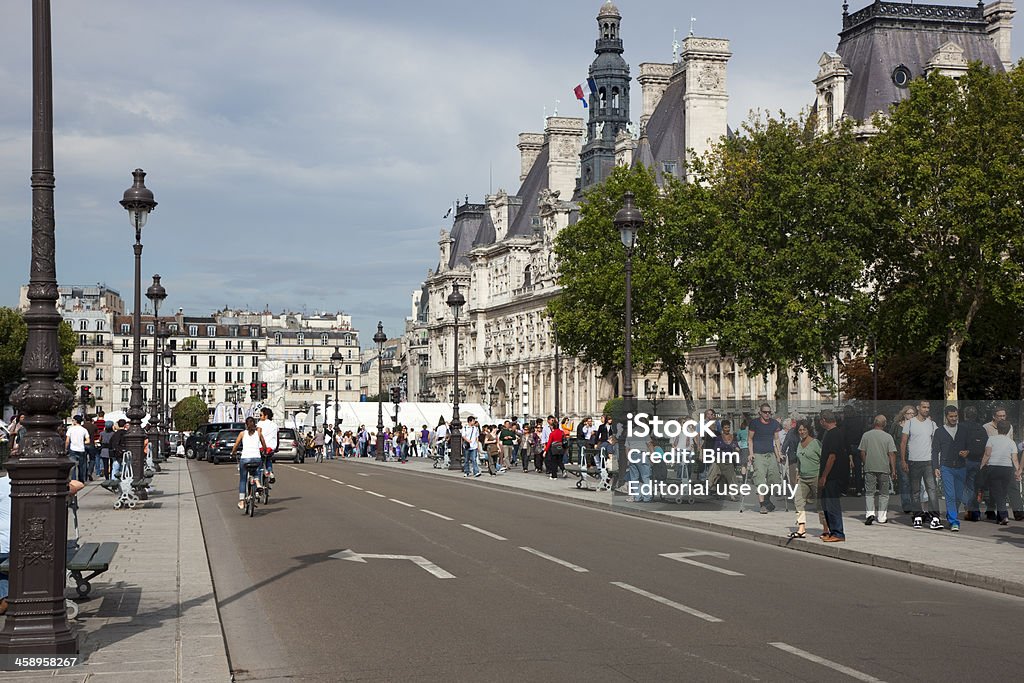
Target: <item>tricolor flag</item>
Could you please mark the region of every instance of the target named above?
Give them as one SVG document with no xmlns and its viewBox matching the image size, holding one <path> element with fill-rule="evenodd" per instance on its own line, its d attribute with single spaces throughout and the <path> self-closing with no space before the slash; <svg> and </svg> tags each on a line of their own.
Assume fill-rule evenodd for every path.
<svg viewBox="0 0 1024 683">
<path fill-rule="evenodd" d="M 585 109 L 589 106 L 588 105 L 581 83 L 574 88 L 574 93 L 576 97 L 582 104 Z"/>
</svg>

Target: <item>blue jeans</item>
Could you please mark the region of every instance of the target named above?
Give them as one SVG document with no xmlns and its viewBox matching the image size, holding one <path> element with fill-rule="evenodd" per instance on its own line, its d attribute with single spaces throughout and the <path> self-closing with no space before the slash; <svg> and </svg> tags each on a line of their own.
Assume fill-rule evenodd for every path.
<svg viewBox="0 0 1024 683">
<path fill-rule="evenodd" d="M 913 504 L 909 472 L 904 472 L 901 466 L 897 463 L 897 469 L 899 480 L 899 485 L 902 508 L 905 511 L 913 511 Z"/>
<path fill-rule="evenodd" d="M 245 464 L 252 462 L 261 462 L 260 459 L 250 458 L 245 459 L 240 459 L 238 468 L 239 470 L 239 494 L 244 496 L 246 489 L 247 477 L 248 471 Z M 262 463 L 255 473 L 258 479 L 261 475 L 263 470 Z"/>
<path fill-rule="evenodd" d="M 976 481 L 977 475 L 980 470 L 980 462 L 968 461 L 965 468 L 965 478 L 962 495 L 966 510 L 969 512 L 980 512 L 980 509 L 976 493 Z"/>
<path fill-rule="evenodd" d="M 845 490 L 845 486 L 836 481 L 827 481 L 821 493 L 821 502 L 830 534 L 841 538 L 845 538 L 841 504 L 841 494 Z"/>
<path fill-rule="evenodd" d="M 964 495 L 967 473 L 967 467 L 954 468 L 941 466 L 941 477 L 946 503 L 946 511 L 947 523 L 959 525 L 958 512 L 960 503 L 967 503 Z"/>
<path fill-rule="evenodd" d="M 627 490 L 632 489 L 636 491 L 636 499 L 640 502 L 652 502 L 652 496 L 641 496 L 639 492 L 639 486 L 651 482 L 651 464 L 645 462 L 641 463 L 632 463 L 627 470 L 627 481 L 631 483 L 636 482 L 635 487 L 630 485 Z"/>
<path fill-rule="evenodd" d="M 480 473 L 478 458 L 478 449 L 466 449 L 463 453 L 463 470 L 465 474 L 471 474 L 475 476 Z"/>
</svg>

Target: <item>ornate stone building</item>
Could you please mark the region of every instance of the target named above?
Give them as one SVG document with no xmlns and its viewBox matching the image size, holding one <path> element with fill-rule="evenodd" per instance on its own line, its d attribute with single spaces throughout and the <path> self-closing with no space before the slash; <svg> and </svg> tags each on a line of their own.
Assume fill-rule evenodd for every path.
<svg viewBox="0 0 1024 683">
<path fill-rule="evenodd" d="M 495 416 L 554 413 L 556 385 L 559 412 L 568 415 L 594 415 L 617 393 L 620 377 L 559 354 L 545 308 L 559 292 L 553 241 L 559 231 L 576 220 L 582 191 L 607 177 L 614 165 L 644 165 L 653 170 L 660 184 L 668 175 L 689 179 L 688 162 L 729 132 L 727 124 L 729 40 L 691 35 L 680 43 L 670 63 L 645 62 L 638 65 L 643 107 L 638 126 L 629 122 L 630 72 L 620 35 L 621 13 L 609 1 L 599 9 L 595 58 L 589 72 L 598 87 L 589 97 L 588 118 L 548 117 L 544 133 L 520 133 L 521 185 L 513 195 L 501 190 L 478 203 L 458 204 L 451 230 L 441 230 L 438 263 L 412 298 L 412 309 L 401 348 L 403 372 L 409 376 L 409 395 L 420 400 L 448 400 L 452 387 L 454 356 L 458 353 L 460 384 L 470 402 L 493 403 Z M 815 106 L 825 127 L 845 116 L 862 122 L 906 95 L 905 82 L 935 69 L 954 75 L 974 58 L 1004 69 L 1010 62 L 1010 21 L 1014 12 L 1012 0 L 997 0 L 984 7 L 956 7 L 878 1 L 854 13 L 844 6 L 839 45 L 820 59 Z M 730 410 L 745 409 L 775 396 L 775 376 L 749 376 L 741 365 L 709 344 L 690 353 L 685 378 L 697 403 Z M 842 398 L 835 393 L 840 359 L 823 359 L 822 374 L 833 379 L 832 386 L 818 386 L 803 372 L 789 379 L 791 401 L 830 401 Z M 681 378 L 655 374 L 633 380 L 639 397 L 681 397 Z M 459 317 L 459 347 L 454 349 L 454 317 L 444 301 L 457 283 L 468 300 Z"/>
</svg>

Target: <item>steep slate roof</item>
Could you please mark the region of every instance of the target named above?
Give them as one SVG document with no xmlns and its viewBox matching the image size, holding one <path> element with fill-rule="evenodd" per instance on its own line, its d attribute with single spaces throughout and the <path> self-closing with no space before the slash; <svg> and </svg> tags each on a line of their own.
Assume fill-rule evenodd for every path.
<svg viewBox="0 0 1024 683">
<path fill-rule="evenodd" d="M 676 162 L 676 177 L 685 177 L 686 148 L 685 143 L 685 79 L 680 75 L 670 83 L 647 123 L 645 132 L 638 144 L 633 164 L 641 164 L 654 169 L 657 181 L 660 185 L 664 181 L 662 164 L 666 162 Z"/>
<path fill-rule="evenodd" d="M 973 6 L 926 5 L 889 2 L 877 2 L 844 17 L 844 26 L 837 51 L 852 74 L 847 86 L 844 114 L 858 121 L 868 120 L 876 112 L 887 113 L 891 105 L 908 97 L 910 89 L 898 87 L 893 80 L 893 71 L 901 64 L 916 78 L 924 76 L 926 67 L 938 48 L 950 40 L 963 48 L 966 61 L 980 61 L 1000 71 L 1004 70 L 998 54 L 986 31 L 987 25 L 981 8 Z"/>
<path fill-rule="evenodd" d="M 492 244 L 496 241 L 496 230 L 489 210 L 485 210 L 482 217 L 475 241 L 473 242 L 473 246 L 484 246 Z"/>
<path fill-rule="evenodd" d="M 549 188 L 548 179 L 549 145 L 545 143 L 516 195 L 521 199 L 522 204 L 511 221 L 508 236 L 513 237 L 528 237 L 533 235 L 533 218 L 538 215 L 538 198 L 541 191 Z M 560 198 L 564 200 L 569 198 Z"/>
<path fill-rule="evenodd" d="M 467 255 L 473 248 L 478 238 L 484 215 L 489 213 L 484 204 L 463 204 L 457 208 L 456 217 L 452 231 L 451 236 L 454 241 L 451 251 L 448 264 L 449 269 L 461 265 L 469 265 Z M 493 234 L 493 224 L 491 230 Z"/>
</svg>

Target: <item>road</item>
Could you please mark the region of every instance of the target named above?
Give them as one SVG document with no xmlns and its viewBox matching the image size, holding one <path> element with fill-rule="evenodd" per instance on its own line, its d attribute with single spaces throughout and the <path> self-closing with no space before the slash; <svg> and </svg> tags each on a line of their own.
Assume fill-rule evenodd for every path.
<svg viewBox="0 0 1024 683">
<path fill-rule="evenodd" d="M 269 506 L 259 508 L 254 519 L 237 510 L 237 472 L 232 465 L 190 464 L 230 659 L 237 680 L 653 680 L 839 680 L 930 681 L 999 679 L 1024 668 L 1024 652 L 1014 644 L 1024 600 L 777 548 L 668 524 L 479 485 L 475 482 L 386 469 L 351 460 L 276 466 L 279 477 Z M 438 571 L 418 560 L 376 558 L 361 555 L 420 556 Z"/>
</svg>

